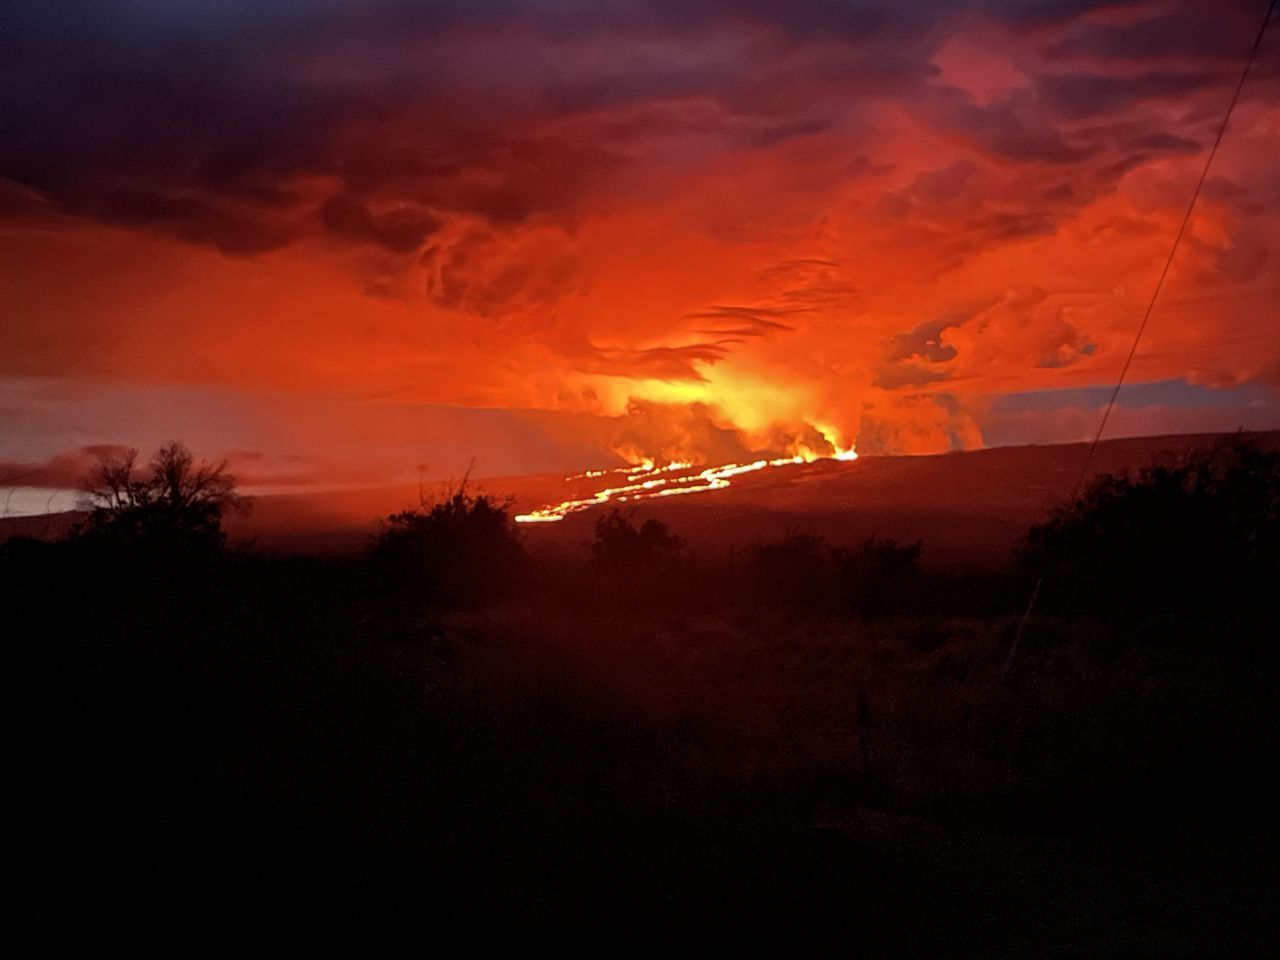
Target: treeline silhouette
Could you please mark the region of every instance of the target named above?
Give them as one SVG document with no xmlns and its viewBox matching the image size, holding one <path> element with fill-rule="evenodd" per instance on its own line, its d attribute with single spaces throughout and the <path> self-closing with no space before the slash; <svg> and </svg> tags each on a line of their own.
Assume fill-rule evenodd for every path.
<svg viewBox="0 0 1280 960">
<path fill-rule="evenodd" d="M 732 606 L 772 608 L 800 616 L 992 615 L 1020 610 L 1034 581 L 1043 580 L 1042 608 L 1059 616 L 1100 616 L 1263 611 L 1270 608 L 1269 587 L 1280 581 L 1280 454 L 1234 438 L 1138 470 L 1098 477 L 1074 502 L 1063 504 L 1025 534 L 1005 571 L 938 570 L 922 564 L 927 544 L 870 537 L 854 545 L 834 544 L 799 527 L 785 529 L 778 539 L 743 545 L 728 559 L 707 560 L 662 520 L 613 509 L 596 518 L 585 563 L 570 556 L 531 556 L 512 517 L 511 500 L 470 489 L 468 478 L 385 519 L 362 557 L 321 561 L 269 556 L 228 542 L 221 522 L 228 511 L 251 509 L 225 464 L 198 461 L 182 443 L 167 443 L 143 466 L 136 451 L 107 455 L 86 479 L 83 491 L 87 517 L 63 543 L 48 545 L 14 538 L 0 548 L 9 567 L 31 562 L 70 564 L 95 577 L 131 576 L 141 566 L 160 576 L 190 576 L 195 567 L 262 564 L 341 567 L 348 581 L 371 594 L 440 610 L 475 608 L 522 598 L 633 609 L 659 604 L 673 612 L 697 612 Z"/>
</svg>

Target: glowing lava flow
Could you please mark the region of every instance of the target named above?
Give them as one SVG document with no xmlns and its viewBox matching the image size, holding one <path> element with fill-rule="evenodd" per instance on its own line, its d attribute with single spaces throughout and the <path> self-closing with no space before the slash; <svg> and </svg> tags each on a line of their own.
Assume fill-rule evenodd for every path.
<svg viewBox="0 0 1280 960">
<path fill-rule="evenodd" d="M 560 521 L 570 514 L 610 502 L 623 503 L 631 501 L 725 489 L 730 486 L 732 477 L 768 468 L 800 464 L 820 459 L 855 460 L 858 454 L 852 447 L 845 449 L 833 445 L 835 452 L 831 454 L 818 454 L 806 449 L 793 456 L 775 459 L 762 459 L 747 463 L 708 467 L 686 476 L 670 476 L 666 475 L 694 469 L 690 463 L 678 461 L 657 467 L 651 459 L 639 465 L 608 470 L 594 470 L 565 479 L 571 480 L 597 477 L 612 473 L 626 474 L 627 484 L 602 489 L 587 498 L 568 500 L 540 508 L 514 518 L 517 523 L 543 523 Z"/>
</svg>

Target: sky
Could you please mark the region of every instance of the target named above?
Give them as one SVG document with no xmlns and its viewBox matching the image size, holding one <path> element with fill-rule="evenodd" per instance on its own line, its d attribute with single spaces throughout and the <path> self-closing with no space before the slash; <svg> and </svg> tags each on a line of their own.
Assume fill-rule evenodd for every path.
<svg viewBox="0 0 1280 960">
<path fill-rule="evenodd" d="M 0 35 L 0 486 L 66 487 L 98 448 L 183 439 L 202 455 L 228 458 L 244 484 L 265 488 L 377 484 L 474 468 L 482 475 L 560 472 L 648 457 L 719 463 L 831 441 L 871 455 L 1080 440 L 1094 433 L 1267 5 L 1257 0 L 911 0 L 419 2 L 404 0 L 44 0 L 5 6 Z M 1280 428 L 1280 25 L 1271 24 L 1110 423 L 1107 435 Z"/>
</svg>

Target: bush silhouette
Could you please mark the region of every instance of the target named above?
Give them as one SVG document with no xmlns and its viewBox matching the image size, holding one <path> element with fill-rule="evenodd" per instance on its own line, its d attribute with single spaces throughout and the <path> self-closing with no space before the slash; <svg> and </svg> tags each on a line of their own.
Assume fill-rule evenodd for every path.
<svg viewBox="0 0 1280 960">
<path fill-rule="evenodd" d="M 919 602 L 921 577 L 918 566 L 923 541 L 906 544 L 890 539 L 868 538 L 855 549 L 832 547 L 823 538 L 789 529 L 779 541 L 758 545 L 746 563 L 746 582 L 755 600 L 810 613 L 852 613 L 877 615 L 909 609 Z"/>
<path fill-rule="evenodd" d="M 388 584 L 408 591 L 421 598 L 452 605 L 470 605 L 486 602 L 509 594 L 517 584 L 524 562 L 524 549 L 510 516 L 510 503 L 484 494 L 471 496 L 464 481 L 435 502 L 423 499 L 418 507 L 389 516 L 382 530 L 374 539 L 369 556 L 388 579 Z"/>
<path fill-rule="evenodd" d="M 789 528 L 780 540 L 756 546 L 746 562 L 745 582 L 753 598 L 757 601 L 814 613 L 835 612 L 839 606 L 838 575 L 832 551 L 825 539 Z"/>
<path fill-rule="evenodd" d="M 1155 610 L 1204 610 L 1267 604 L 1280 576 L 1280 454 L 1232 438 L 1168 464 L 1150 466 L 1132 474 L 1111 474 L 1095 480 L 1081 497 L 1056 511 L 1048 521 L 1031 529 L 1018 549 L 1018 560 L 1026 572 L 1045 577 L 1046 599 L 1068 610 L 1115 613 Z"/>
<path fill-rule="evenodd" d="M 227 472 L 226 463 L 197 462 L 187 446 L 176 441 L 163 445 L 145 467 L 138 467 L 138 452 L 132 449 L 120 454 L 103 456 L 82 487 L 84 505 L 89 509 L 88 519 L 77 533 L 87 541 L 165 555 L 214 551 L 224 546 L 223 515 L 230 508 L 246 509 L 249 503 L 237 494 L 235 478 Z"/>
<path fill-rule="evenodd" d="M 918 564 L 923 547 L 922 539 L 904 545 L 893 539 L 869 537 L 854 550 L 838 548 L 833 552 L 848 603 L 853 612 L 871 615 L 877 615 L 911 609 L 920 603 L 922 579 Z"/>
<path fill-rule="evenodd" d="M 684 541 L 670 531 L 666 524 L 656 519 L 650 518 L 637 528 L 630 517 L 615 509 L 597 519 L 594 530 L 594 540 L 591 546 L 592 561 L 599 568 L 614 573 L 638 574 L 659 572 L 670 568 L 675 558 L 684 547 Z"/>
</svg>

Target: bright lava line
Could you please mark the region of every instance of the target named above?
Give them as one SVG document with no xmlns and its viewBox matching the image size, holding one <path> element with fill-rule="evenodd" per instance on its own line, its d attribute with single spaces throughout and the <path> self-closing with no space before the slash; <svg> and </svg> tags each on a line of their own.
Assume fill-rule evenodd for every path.
<svg viewBox="0 0 1280 960">
<path fill-rule="evenodd" d="M 794 465 L 822 459 L 849 461 L 858 459 L 854 448 L 843 449 L 833 444 L 834 454 L 814 454 L 807 450 L 790 457 L 758 460 L 743 464 L 728 464 L 705 468 L 691 475 L 675 477 L 662 475 L 693 469 L 689 462 L 676 461 L 657 468 L 650 459 L 636 466 L 592 471 L 566 478 L 566 481 L 598 477 L 611 473 L 626 474 L 627 484 L 601 489 L 587 498 L 567 500 L 542 507 L 514 518 L 517 523 L 541 523 L 558 522 L 570 514 L 610 502 L 630 502 L 654 498 L 721 490 L 730 486 L 732 477 L 769 468 Z"/>
</svg>

